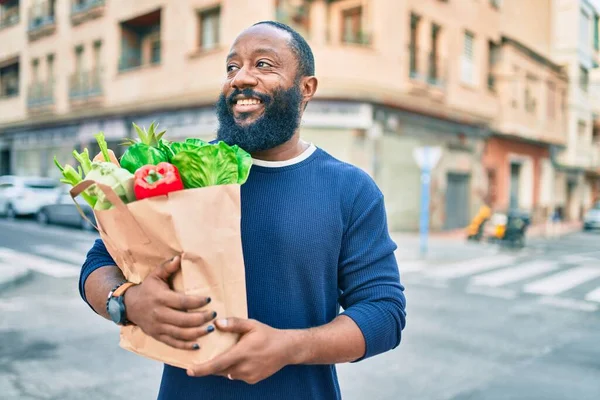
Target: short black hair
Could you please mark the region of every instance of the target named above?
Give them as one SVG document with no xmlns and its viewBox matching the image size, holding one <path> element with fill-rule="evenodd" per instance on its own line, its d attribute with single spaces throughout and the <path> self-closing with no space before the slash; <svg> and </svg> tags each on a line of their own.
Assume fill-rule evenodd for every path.
<svg viewBox="0 0 600 400">
<path fill-rule="evenodd" d="M 291 34 L 290 46 L 292 51 L 294 52 L 298 60 L 298 73 L 299 77 L 314 76 L 315 72 L 315 67 L 314 56 L 311 48 L 304 38 L 296 31 L 288 25 L 275 21 L 262 21 L 252 25 L 254 26 L 262 24 L 269 25 L 287 32 Z"/>
</svg>

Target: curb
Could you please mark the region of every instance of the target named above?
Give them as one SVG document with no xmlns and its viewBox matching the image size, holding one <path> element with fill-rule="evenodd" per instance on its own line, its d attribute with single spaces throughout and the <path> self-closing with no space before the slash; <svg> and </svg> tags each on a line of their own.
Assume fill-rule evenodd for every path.
<svg viewBox="0 0 600 400">
<path fill-rule="evenodd" d="M 9 289 L 28 280 L 33 276 L 33 272 L 27 268 L 17 268 L 10 271 L 4 271 L 0 272 L 0 294 L 4 291 Z"/>
</svg>

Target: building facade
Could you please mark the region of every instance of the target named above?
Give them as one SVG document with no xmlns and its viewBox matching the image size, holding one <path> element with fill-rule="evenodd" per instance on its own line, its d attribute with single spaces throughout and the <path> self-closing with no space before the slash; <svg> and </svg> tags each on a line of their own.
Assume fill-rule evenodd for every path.
<svg viewBox="0 0 600 400">
<path fill-rule="evenodd" d="M 552 57 L 550 41 L 543 33 L 552 28 L 532 27 L 524 40 L 503 28 L 509 24 L 504 16 L 523 1 L 321 0 L 269 0 L 250 2 L 234 0 L 137 1 L 95 0 L 0 0 L 0 173 L 58 176 L 51 157 L 67 163 L 73 146 L 88 147 L 95 152 L 93 133 L 104 131 L 112 148 L 132 134 L 131 121 L 146 126 L 154 119 L 167 129 L 169 138 L 213 137 L 218 123 L 212 109 L 225 75 L 224 61 L 229 47 L 238 32 L 258 21 L 276 19 L 294 27 L 307 38 L 314 51 L 319 87 L 315 100 L 307 107 L 302 124 L 302 135 L 339 158 L 363 168 L 376 179 L 386 198 L 390 227 L 395 230 L 417 230 L 419 218 L 420 173 L 411 153 L 420 146 L 441 146 L 442 158 L 432 174 L 431 197 L 431 228 L 435 230 L 463 228 L 494 191 L 498 208 L 509 207 L 515 191 L 507 182 L 518 181 L 518 196 L 511 203 L 532 211 L 553 205 L 555 181 L 553 155 L 571 154 L 572 144 L 563 125 L 561 89 L 567 91 L 571 100 L 574 89 Z M 512 90 L 524 91 L 529 81 L 528 69 L 534 71 L 539 82 L 553 82 L 554 89 L 544 83 L 528 91 L 532 95 L 555 99 L 553 117 L 541 101 L 533 113 L 527 109 L 520 97 L 518 109 L 511 106 Z M 511 167 L 521 164 L 519 178 L 512 178 Z M 520 65 L 519 74 L 513 76 L 512 64 Z M 547 4 L 550 19 L 554 4 Z"/>
</svg>

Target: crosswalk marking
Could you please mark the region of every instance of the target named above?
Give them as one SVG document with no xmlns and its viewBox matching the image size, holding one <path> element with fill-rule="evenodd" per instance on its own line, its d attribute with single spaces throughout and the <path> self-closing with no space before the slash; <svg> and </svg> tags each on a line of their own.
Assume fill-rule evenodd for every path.
<svg viewBox="0 0 600 400">
<path fill-rule="evenodd" d="M 600 277 L 600 268 L 596 268 L 588 266 L 582 266 L 576 268 L 570 269 L 563 272 L 557 273 L 543 279 L 535 281 L 524 286 L 523 291 L 529 293 L 547 295 L 555 295 L 564 292 L 592 279 Z"/>
<path fill-rule="evenodd" d="M 508 255 L 498 255 L 500 256 L 495 256 L 464 261 L 436 268 L 430 271 L 425 272 L 426 275 L 431 277 L 447 279 L 458 278 L 508 265 L 513 264 L 516 259 L 516 257 Z"/>
<path fill-rule="evenodd" d="M 533 262 L 522 264 L 517 266 L 511 267 L 477 276 L 471 279 L 471 284 L 476 285 L 481 285 L 493 287 L 496 287 L 515 282 L 548 272 L 555 270 L 559 267 L 558 263 L 550 261 L 533 261 Z"/>
<path fill-rule="evenodd" d="M 556 297 L 551 297 L 543 296 L 538 300 L 540 304 L 550 305 L 556 307 L 581 311 L 593 312 L 598 310 L 598 305 L 583 301 L 572 299 Z"/>
<path fill-rule="evenodd" d="M 32 248 L 38 254 L 57 258 L 59 259 L 75 265 L 81 265 L 85 261 L 86 253 L 63 249 L 56 246 L 48 245 L 37 245 Z"/>
<path fill-rule="evenodd" d="M 46 258 L 20 252 L 7 248 L 0 247 L 0 257 L 2 260 L 0 268 L 10 268 L 15 265 L 23 266 L 35 271 L 55 277 L 62 278 L 79 276 L 79 269 L 76 265 L 50 260 Z"/>
<path fill-rule="evenodd" d="M 589 301 L 600 302 L 600 287 L 590 292 L 585 296 L 585 300 Z"/>
</svg>

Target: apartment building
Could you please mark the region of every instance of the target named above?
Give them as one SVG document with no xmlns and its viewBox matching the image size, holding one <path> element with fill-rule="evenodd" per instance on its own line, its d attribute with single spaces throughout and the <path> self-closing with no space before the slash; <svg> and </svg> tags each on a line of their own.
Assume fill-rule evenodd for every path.
<svg viewBox="0 0 600 400">
<path fill-rule="evenodd" d="M 563 68 L 542 55 L 514 39 L 503 36 L 500 42 L 489 42 L 488 81 L 488 89 L 496 94 L 499 104 L 497 118 L 491 125 L 492 133 L 487 142 L 483 160 L 488 176 L 488 184 L 489 204 L 496 210 L 520 209 L 531 212 L 534 221 L 542 221 L 550 217 L 555 208 L 562 204 L 555 199 L 556 186 L 562 182 L 557 179 L 552 161 L 552 153 L 554 148 L 565 148 L 567 141 L 567 102 L 568 78 Z"/>
<path fill-rule="evenodd" d="M 335 156 L 363 168 L 375 178 L 385 195 L 391 229 L 412 231 L 418 228 L 420 174 L 411 152 L 424 144 L 442 147 L 442 159 L 432 174 L 431 229 L 436 230 L 464 227 L 482 204 L 490 200 L 489 180 L 500 199 L 498 208 L 510 203 L 511 195 L 520 207 L 543 207 L 550 185 L 540 185 L 527 195 L 529 176 L 548 178 L 547 163 L 555 148 L 570 148 L 561 129 L 561 90 L 572 89 L 548 52 L 503 31 L 505 4 L 515 0 L 444 1 L 440 0 L 265 0 L 250 2 L 235 0 L 130 1 L 104 0 L 0 0 L 0 173 L 56 175 L 51 157 L 67 163 L 74 145 L 96 151 L 92 134 L 103 129 L 112 148 L 132 134 L 131 122 L 147 125 L 156 119 L 172 138 L 213 137 L 218 123 L 212 110 L 225 74 L 224 60 L 230 44 L 241 30 L 257 21 L 277 19 L 294 27 L 306 37 L 314 50 L 319 87 L 316 99 L 306 109 L 301 134 Z M 541 98 L 535 107 L 519 98 L 519 108 L 511 108 L 513 63 L 519 66 L 519 88 L 538 83 L 527 92 Z M 512 179 L 523 187 L 516 198 L 507 183 Z M 521 164 L 519 178 L 511 178 L 511 164 Z M 554 98 L 555 115 L 541 99 Z M 507 168 L 496 168 L 495 158 L 502 159 Z M 490 61 L 502 53 L 499 63 Z M 535 70 L 535 80 L 526 73 Z"/>
<path fill-rule="evenodd" d="M 600 8 L 600 0 L 533 0 L 525 2 L 514 0 L 507 0 L 504 5 L 505 11 L 503 24 L 504 28 L 511 36 L 516 38 L 560 66 L 566 74 L 570 83 L 567 88 L 565 104 L 567 116 L 566 139 L 564 146 L 555 146 L 551 148 L 551 156 L 556 178 L 553 201 L 563 218 L 575 220 L 580 218 L 585 210 L 590 207 L 598 193 L 600 161 L 600 137 L 595 127 L 599 108 L 594 106 L 595 93 L 597 82 L 592 81 L 591 77 L 597 74 L 600 44 L 598 33 L 598 23 Z"/>
</svg>

